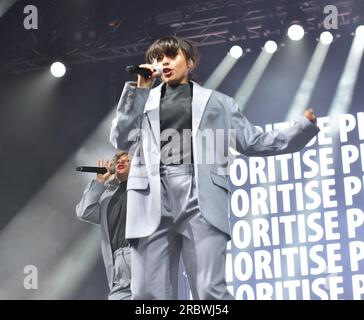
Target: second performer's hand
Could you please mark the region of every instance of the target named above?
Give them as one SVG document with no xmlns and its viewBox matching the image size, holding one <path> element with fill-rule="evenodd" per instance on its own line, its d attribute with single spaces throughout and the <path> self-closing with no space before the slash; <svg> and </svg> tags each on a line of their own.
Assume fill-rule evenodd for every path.
<svg viewBox="0 0 364 320">
<path fill-rule="evenodd" d="M 151 77 L 147 78 L 144 77 L 140 75 L 138 75 L 137 86 L 139 88 L 151 88 L 154 82 L 156 77 L 159 75 L 157 70 L 155 66 L 151 64 L 143 64 L 139 65 L 139 67 L 147 69 L 149 69 L 152 73 Z"/>
<path fill-rule="evenodd" d="M 105 163 L 105 166 L 103 160 L 98 160 L 98 167 L 106 167 L 107 171 L 105 174 L 98 173 L 96 178 L 99 183 L 103 184 L 108 180 L 111 175 L 110 170 L 110 163 L 108 159 Z"/>
</svg>

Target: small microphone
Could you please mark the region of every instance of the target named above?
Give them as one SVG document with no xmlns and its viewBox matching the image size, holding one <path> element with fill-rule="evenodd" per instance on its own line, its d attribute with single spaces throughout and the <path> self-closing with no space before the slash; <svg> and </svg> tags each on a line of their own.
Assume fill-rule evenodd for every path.
<svg viewBox="0 0 364 320">
<path fill-rule="evenodd" d="M 94 173 L 103 174 L 107 173 L 107 168 L 105 167 L 100 167 L 84 166 L 80 166 L 76 168 L 76 171 L 90 173 Z M 115 168 L 112 164 L 110 167 L 110 173 L 113 174 L 115 173 Z"/>
<path fill-rule="evenodd" d="M 138 74 L 148 79 L 149 78 L 152 76 L 152 71 L 146 68 L 138 67 L 140 66 L 136 66 L 130 65 L 132 66 L 127 66 L 125 70 L 129 73 L 132 74 Z M 155 71 L 157 71 L 159 76 L 162 73 L 160 69 L 158 68 L 156 68 Z"/>
</svg>

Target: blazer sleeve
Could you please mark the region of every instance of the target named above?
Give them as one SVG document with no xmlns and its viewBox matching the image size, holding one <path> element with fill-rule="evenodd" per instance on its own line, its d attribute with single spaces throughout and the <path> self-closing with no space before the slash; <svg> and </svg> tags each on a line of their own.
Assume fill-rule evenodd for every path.
<svg viewBox="0 0 364 320">
<path fill-rule="evenodd" d="M 115 148 L 127 151 L 131 148 L 133 144 L 137 142 L 138 137 L 145 104 L 146 104 L 150 91 L 150 89 L 136 87 L 136 82 L 126 82 L 120 100 L 119 100 L 116 112 L 116 118 L 113 119 L 110 135 L 110 142 Z"/>
<path fill-rule="evenodd" d="M 80 220 L 95 224 L 99 224 L 100 222 L 101 212 L 99 200 L 106 188 L 106 186 L 93 179 L 88 185 L 85 190 L 82 197 L 81 201 L 76 205 L 76 212 L 77 216 Z"/>
<path fill-rule="evenodd" d="M 292 153 L 299 151 L 319 132 L 319 128 L 313 124 L 305 117 L 294 123 L 294 125 L 284 130 L 274 130 L 269 132 L 263 133 L 254 126 L 248 120 L 239 109 L 237 103 L 231 98 L 230 104 L 231 110 L 231 127 L 236 130 L 236 147 L 237 151 L 248 156 L 265 156 Z"/>
</svg>

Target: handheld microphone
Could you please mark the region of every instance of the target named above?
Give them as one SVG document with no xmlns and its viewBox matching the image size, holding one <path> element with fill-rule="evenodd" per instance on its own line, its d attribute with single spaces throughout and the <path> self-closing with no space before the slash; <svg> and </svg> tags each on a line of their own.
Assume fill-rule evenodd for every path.
<svg viewBox="0 0 364 320">
<path fill-rule="evenodd" d="M 125 68 L 126 71 L 131 74 L 138 74 L 148 79 L 149 78 L 152 76 L 152 71 L 146 68 L 142 68 L 138 66 L 136 66 L 130 65 Z M 158 73 L 159 76 L 162 73 L 160 69 L 158 68 L 155 69 Z"/>
<path fill-rule="evenodd" d="M 84 166 L 80 166 L 76 168 L 76 171 L 90 173 L 94 173 L 103 174 L 107 173 L 107 168 L 105 167 L 100 167 Z M 110 173 L 113 174 L 115 173 L 115 167 L 116 166 L 112 165 L 110 167 Z"/>
</svg>

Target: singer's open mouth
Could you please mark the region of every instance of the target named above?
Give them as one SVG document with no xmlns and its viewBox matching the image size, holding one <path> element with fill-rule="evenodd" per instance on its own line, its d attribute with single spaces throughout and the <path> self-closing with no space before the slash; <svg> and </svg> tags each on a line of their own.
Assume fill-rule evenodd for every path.
<svg viewBox="0 0 364 320">
<path fill-rule="evenodd" d="M 163 70 L 163 74 L 166 75 L 170 75 L 172 71 L 172 69 L 168 68 L 164 68 Z"/>
<path fill-rule="evenodd" d="M 123 165 L 119 165 L 115 168 L 117 168 L 117 170 L 123 170 L 125 167 Z"/>
</svg>

